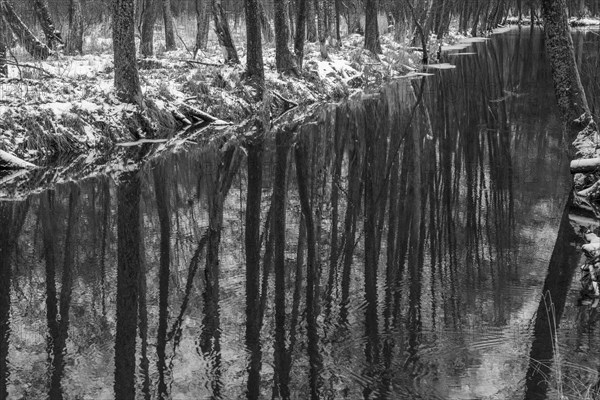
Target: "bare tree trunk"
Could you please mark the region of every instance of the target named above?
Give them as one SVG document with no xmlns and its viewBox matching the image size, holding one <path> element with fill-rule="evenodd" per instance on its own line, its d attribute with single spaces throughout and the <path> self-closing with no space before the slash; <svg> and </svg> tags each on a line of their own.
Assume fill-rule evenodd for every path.
<svg viewBox="0 0 600 400">
<path fill-rule="evenodd" d="M 304 44 L 306 33 L 306 25 L 307 3 L 313 0 L 297 0 L 297 13 L 296 30 L 296 34 L 294 42 L 294 50 L 296 58 L 296 63 L 300 69 L 302 68 L 304 51 Z"/>
<path fill-rule="evenodd" d="M 195 42 L 194 58 L 196 58 L 197 52 L 200 50 L 206 50 L 208 41 L 209 25 L 210 21 L 208 9 L 210 0 L 195 0 L 196 17 L 197 25 L 196 44 Z"/>
<path fill-rule="evenodd" d="M 378 20 L 379 4 L 379 0 L 365 0 L 365 41 L 364 48 L 376 54 L 381 54 L 382 52 L 379 37 Z"/>
<path fill-rule="evenodd" d="M 262 0 L 245 0 L 246 31 L 247 37 L 247 76 L 250 81 L 253 81 L 258 89 L 257 97 L 262 97 L 264 78 L 264 72 L 261 35 L 260 12 L 260 5 Z"/>
<path fill-rule="evenodd" d="M 327 40 L 326 17 L 326 0 L 314 0 L 316 11 L 317 16 L 318 32 L 318 36 L 320 47 L 320 52 L 322 59 L 328 59 L 327 44 Z"/>
<path fill-rule="evenodd" d="M 545 46 L 552 68 L 555 92 L 562 118 L 567 127 L 570 138 L 574 139 L 579 132 L 586 128 L 597 132 L 597 128 L 590 111 L 578 71 L 574 53 L 574 49 L 567 18 L 565 0 L 542 0 L 542 13 L 544 20 Z"/>
<path fill-rule="evenodd" d="M 113 39 L 114 57 L 115 75 L 114 80 L 117 96 L 121 101 L 142 106 L 142 95 L 137 66 L 134 33 L 134 5 L 133 0 L 113 0 Z"/>
<path fill-rule="evenodd" d="M 337 43 L 336 42 L 336 17 L 335 0 L 324 0 L 326 9 L 327 29 L 327 37 L 328 35 L 330 45 L 335 47 Z"/>
<path fill-rule="evenodd" d="M 292 54 L 288 46 L 289 30 L 287 14 L 288 2 L 290 0 L 274 0 L 275 22 L 275 35 L 276 57 L 276 67 L 278 72 L 283 73 L 290 73 L 298 75 L 298 71 Z"/>
<path fill-rule="evenodd" d="M 7 27 L 5 23 L 4 19 L 0 14 L 0 76 L 8 77 L 7 53 Z"/>
<path fill-rule="evenodd" d="M 268 18 L 265 11 L 263 1 L 258 1 L 259 13 L 261 25 L 262 32 L 264 40 L 268 43 L 272 43 L 274 38 L 274 34 Z"/>
<path fill-rule="evenodd" d="M 306 28 L 307 32 L 307 36 L 306 40 L 310 42 L 316 42 L 318 38 L 317 31 L 317 26 L 315 22 L 316 17 L 315 4 L 316 0 L 307 0 L 306 6 L 307 8 L 307 20 L 306 22 L 307 26 Z"/>
<path fill-rule="evenodd" d="M 219 44 L 223 47 L 225 55 L 225 62 L 228 63 L 239 64 L 240 62 L 230 32 L 225 13 L 222 7 L 221 0 L 212 0 L 212 9 L 215 26 L 215 31 L 219 40 Z"/>
<path fill-rule="evenodd" d="M 44 60 L 48 58 L 51 53 L 48 47 L 37 39 L 15 12 L 11 3 L 9 0 L 0 0 L 0 14 L 2 14 L 9 26 L 13 32 L 24 46 L 28 53 L 32 55 L 34 58 Z"/>
<path fill-rule="evenodd" d="M 149 57 L 153 56 L 153 49 L 154 29 L 156 21 L 157 11 L 157 0 L 143 0 L 143 9 L 141 17 L 142 20 L 141 33 L 140 52 L 143 57 Z"/>
<path fill-rule="evenodd" d="M 83 50 L 83 18 L 80 0 L 70 0 L 69 13 L 69 31 L 66 49 L 66 54 L 82 54 Z"/>
<path fill-rule="evenodd" d="M 169 51 L 175 50 L 177 48 L 175 38 L 173 17 L 171 9 L 171 0 L 162 0 L 163 13 L 163 17 L 165 32 L 165 42 L 166 50 Z"/>
<path fill-rule="evenodd" d="M 55 27 L 50 14 L 47 0 L 34 0 L 34 7 L 36 14 L 46 38 L 47 44 L 50 49 L 55 49 L 57 44 L 64 44 L 60 33 Z"/>
</svg>

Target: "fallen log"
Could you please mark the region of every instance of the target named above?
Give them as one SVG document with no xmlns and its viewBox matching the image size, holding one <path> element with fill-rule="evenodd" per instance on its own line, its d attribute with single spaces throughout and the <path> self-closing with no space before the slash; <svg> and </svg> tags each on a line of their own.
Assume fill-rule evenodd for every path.
<svg viewBox="0 0 600 400">
<path fill-rule="evenodd" d="M 573 160 L 570 165 L 571 174 L 593 172 L 600 169 L 600 158 L 591 158 L 587 159 L 581 159 Z"/>
<path fill-rule="evenodd" d="M 9 170 L 26 169 L 30 169 L 37 168 L 37 166 L 31 163 L 21 159 L 7 152 L 0 150 L 0 170 Z"/>
<path fill-rule="evenodd" d="M 221 125 L 231 125 L 231 123 L 220 119 L 211 115 L 192 106 L 183 102 L 178 102 L 176 105 L 180 110 L 182 114 L 183 114 L 188 118 L 193 117 L 197 119 L 201 119 L 207 122 L 216 124 Z"/>
</svg>

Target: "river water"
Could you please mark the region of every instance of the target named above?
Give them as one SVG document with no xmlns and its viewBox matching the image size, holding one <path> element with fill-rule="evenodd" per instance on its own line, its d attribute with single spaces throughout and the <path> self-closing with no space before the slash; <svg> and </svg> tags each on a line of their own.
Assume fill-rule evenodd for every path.
<svg viewBox="0 0 600 400">
<path fill-rule="evenodd" d="M 426 399 L 534 399 L 582 393 L 596 382 L 600 358 L 595 311 L 577 305 L 579 252 L 569 217 L 587 225 L 593 223 L 588 214 L 565 207 L 570 186 L 568 163 L 540 32 L 525 29 L 507 32 L 461 51 L 475 54 L 443 54 L 457 68 L 432 71 L 434 76 L 392 83 L 379 93 L 323 108 L 273 139 L 225 142 L 217 139 L 206 146 L 162 158 L 149 166 L 120 174 L 118 178 L 94 177 L 30 195 L 26 200 L 9 200 L 11 187 L 5 186 L 0 208 L 0 398 L 20 399 L 207 398 L 239 399 L 247 391 L 269 399 L 274 391 L 283 397 Z M 577 33 L 574 39 L 591 102 L 595 105 L 597 34 Z"/>
</svg>

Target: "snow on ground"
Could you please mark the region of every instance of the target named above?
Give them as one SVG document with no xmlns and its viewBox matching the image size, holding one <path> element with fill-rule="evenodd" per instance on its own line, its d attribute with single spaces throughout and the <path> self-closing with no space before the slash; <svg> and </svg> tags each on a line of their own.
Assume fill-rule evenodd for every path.
<svg viewBox="0 0 600 400">
<path fill-rule="evenodd" d="M 149 143 L 156 138 L 168 138 L 167 142 L 154 145 L 154 152 L 181 148 L 192 142 L 206 142 L 208 134 L 223 135 L 227 127 L 196 132 L 191 137 L 188 123 L 198 121 L 180 112 L 189 106 L 237 126 L 273 108 L 256 101 L 256 90 L 244 82 L 245 53 L 241 57 L 241 65 L 222 64 L 222 51 L 213 43 L 193 61 L 186 48 L 166 53 L 158 42 L 155 57 L 138 60 L 140 79 L 146 107 L 142 117 L 151 122 L 151 133 L 148 137 L 139 124 L 133 127 L 128 123 L 137 112 L 135 107 L 121 103 L 115 96 L 113 84 L 114 75 L 112 57 L 108 44 L 97 38 L 87 44 L 88 54 L 72 57 L 58 54 L 41 63 L 26 59 L 18 66 L 10 66 L 8 78 L 0 79 L 0 149 L 48 169 L 56 167 L 61 170 L 43 181 L 66 179 L 67 175 L 80 178 L 91 174 L 122 170 L 132 163 L 122 158 L 131 146 L 118 146 L 124 143 Z M 383 54 L 376 56 L 363 48 L 364 37 L 354 33 L 343 38 L 341 46 L 329 48 L 328 59 L 322 59 L 318 43 L 306 43 L 304 64 L 300 76 L 281 75 L 275 69 L 275 49 L 269 45 L 263 49 L 266 91 L 275 94 L 266 98 L 287 100 L 300 106 L 330 103 L 367 91 L 378 90 L 385 82 L 403 77 L 427 76 L 431 74 L 420 71 L 422 53 L 411 48 L 408 39 L 398 42 L 394 37 L 394 31 L 380 36 Z M 428 45 L 429 63 L 436 64 L 439 51 L 465 51 L 470 43 L 486 39 L 470 38 L 453 30 L 441 40 L 431 35 Z M 439 64 L 432 68 L 452 68 L 450 64 Z"/>
</svg>

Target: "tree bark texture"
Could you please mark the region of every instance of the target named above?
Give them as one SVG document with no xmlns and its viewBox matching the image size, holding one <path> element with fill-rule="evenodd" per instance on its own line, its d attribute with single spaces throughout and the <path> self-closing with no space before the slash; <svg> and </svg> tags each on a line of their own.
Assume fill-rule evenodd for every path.
<svg viewBox="0 0 600 400">
<path fill-rule="evenodd" d="M 245 6 L 247 45 L 247 75 L 250 80 L 255 82 L 260 89 L 261 94 L 264 81 L 264 72 L 261 35 L 260 8 L 261 0 L 245 0 L 244 4 Z"/>
<path fill-rule="evenodd" d="M 264 40 L 268 43 L 272 43 L 274 38 L 274 34 L 268 17 L 265 10 L 264 5 L 262 0 L 258 1 L 259 14 L 261 23 L 261 27 L 263 35 Z"/>
<path fill-rule="evenodd" d="M 0 15 L 0 76 L 8 77 L 8 66 L 6 62 L 7 60 L 7 27 L 3 18 Z"/>
<path fill-rule="evenodd" d="M 153 45 L 154 35 L 154 29 L 156 21 L 157 11 L 157 0 L 143 0 L 142 14 L 141 17 L 142 20 L 141 33 L 140 52 L 143 57 L 151 57 L 154 53 Z"/>
<path fill-rule="evenodd" d="M 317 17 L 318 32 L 318 36 L 320 47 L 320 53 L 322 58 L 325 59 L 328 57 L 327 48 L 327 39 L 326 16 L 326 8 L 325 6 L 326 0 L 316 0 L 314 1 Z"/>
<path fill-rule="evenodd" d="M 115 75 L 114 80 L 117 97 L 124 102 L 138 105 L 142 105 L 142 96 L 136 59 L 136 54 L 134 34 L 134 0 L 113 0 L 113 37 L 114 59 Z"/>
<path fill-rule="evenodd" d="M 288 46 L 289 30 L 287 14 L 288 0 L 274 0 L 275 24 L 275 36 L 276 58 L 276 67 L 278 72 L 283 73 L 290 73 L 297 74 L 297 71 L 293 56 Z"/>
<path fill-rule="evenodd" d="M 304 45 L 306 33 L 306 25 L 307 3 L 312 0 L 297 0 L 296 27 L 296 33 L 294 41 L 294 50 L 296 58 L 296 62 L 299 68 L 302 68 L 304 49 Z"/>
<path fill-rule="evenodd" d="M 228 21 L 227 23 L 226 15 L 222 6 L 221 0 L 212 0 L 212 9 L 215 26 L 215 31 L 217 35 L 219 43 L 224 49 L 225 53 L 225 62 L 228 63 L 239 64 L 240 62 L 230 31 Z"/>
<path fill-rule="evenodd" d="M 19 17 L 15 12 L 10 0 L 0 0 L 0 12 L 10 28 L 15 35 L 23 45 L 29 54 L 30 54 L 37 59 L 44 60 L 48 58 L 51 53 L 50 49 L 44 43 L 40 42 Z"/>
<path fill-rule="evenodd" d="M 34 0 L 34 7 L 36 15 L 46 38 L 47 44 L 50 49 L 55 49 L 57 44 L 64 44 L 60 32 L 56 28 L 53 22 L 50 14 L 47 0 Z"/>
<path fill-rule="evenodd" d="M 566 11 L 566 5 L 565 0 L 542 0 L 542 12 L 544 20 L 545 44 L 546 50 L 551 63 L 554 83 L 555 93 L 563 121 L 566 125 L 571 139 L 575 138 L 578 132 L 591 123 L 595 128 L 576 64 L 572 39 L 570 33 Z"/>
<path fill-rule="evenodd" d="M 83 51 L 83 20 L 81 4 L 80 0 L 70 0 L 69 11 L 69 31 L 66 49 L 67 54 L 81 54 Z"/>
<path fill-rule="evenodd" d="M 171 51 L 177 49 L 175 38 L 174 25 L 172 12 L 171 7 L 171 0 L 162 0 L 163 13 L 163 17 L 165 32 L 165 46 L 167 51 Z"/>
<path fill-rule="evenodd" d="M 316 42 L 318 39 L 317 30 L 317 26 L 315 22 L 316 18 L 315 4 L 315 0 L 307 0 L 306 8 L 307 6 L 306 35 L 307 35 L 306 40 L 310 42 Z"/>
<path fill-rule="evenodd" d="M 199 50 L 206 50 L 208 41 L 209 26 L 210 22 L 209 3 L 212 0 L 196 0 L 195 2 L 197 29 L 195 48 L 194 54 L 194 58 Z"/>
<path fill-rule="evenodd" d="M 379 36 L 378 23 L 379 0 L 365 0 L 365 41 L 364 48 L 376 54 L 381 54 L 382 52 Z"/>
</svg>

